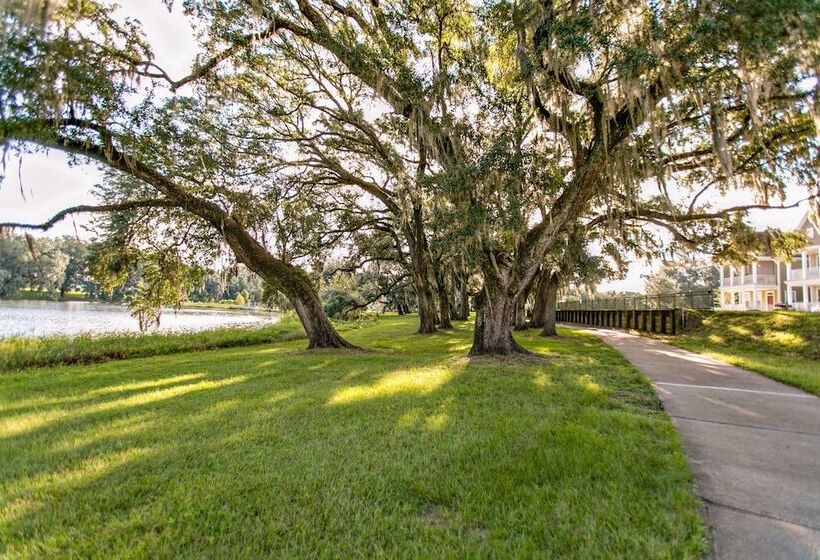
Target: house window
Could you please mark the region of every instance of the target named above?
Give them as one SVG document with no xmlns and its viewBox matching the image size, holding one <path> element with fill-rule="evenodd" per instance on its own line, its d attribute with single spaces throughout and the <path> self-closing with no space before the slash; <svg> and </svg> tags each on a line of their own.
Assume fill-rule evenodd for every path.
<svg viewBox="0 0 820 560">
<path fill-rule="evenodd" d="M 734 304 L 739 305 L 740 303 L 740 292 L 734 292 Z"/>
<path fill-rule="evenodd" d="M 724 292 L 723 297 L 723 303 L 727 305 L 731 303 L 731 293 L 729 292 Z"/>
</svg>

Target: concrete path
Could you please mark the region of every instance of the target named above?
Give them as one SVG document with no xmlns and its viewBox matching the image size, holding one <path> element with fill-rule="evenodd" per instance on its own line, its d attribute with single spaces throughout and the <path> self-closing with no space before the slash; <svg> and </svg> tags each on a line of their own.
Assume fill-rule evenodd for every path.
<svg viewBox="0 0 820 560">
<path fill-rule="evenodd" d="M 820 559 L 820 399 L 757 374 L 651 339 L 614 330 L 589 329 L 620 352 L 650 379 L 679 432 L 696 478 L 696 491 L 707 505 L 706 517 L 712 531 L 712 559 Z"/>
</svg>

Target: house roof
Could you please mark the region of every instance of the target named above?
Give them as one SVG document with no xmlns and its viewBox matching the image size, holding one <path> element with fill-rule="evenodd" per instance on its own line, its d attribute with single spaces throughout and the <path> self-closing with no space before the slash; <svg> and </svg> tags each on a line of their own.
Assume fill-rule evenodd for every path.
<svg viewBox="0 0 820 560">
<path fill-rule="evenodd" d="M 807 211 L 794 231 L 806 233 L 809 237 L 809 245 L 813 245 L 820 244 L 820 229 L 809 220 L 809 211 Z M 808 230 L 811 228 L 813 235 L 809 235 Z"/>
</svg>

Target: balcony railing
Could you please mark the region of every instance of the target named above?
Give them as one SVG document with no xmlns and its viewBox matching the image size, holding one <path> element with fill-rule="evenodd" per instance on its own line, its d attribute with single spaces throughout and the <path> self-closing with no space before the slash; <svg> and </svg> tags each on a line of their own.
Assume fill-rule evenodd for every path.
<svg viewBox="0 0 820 560">
<path fill-rule="evenodd" d="M 809 280 L 820 279 L 820 267 L 810 267 L 805 269 L 792 269 L 790 272 L 790 280 Z"/>
<path fill-rule="evenodd" d="M 725 287 L 747 285 L 777 285 L 777 279 L 776 275 L 770 274 L 758 274 L 756 281 L 752 274 L 748 274 L 743 277 L 737 276 L 733 278 L 728 277 L 724 277 L 721 285 Z"/>
</svg>

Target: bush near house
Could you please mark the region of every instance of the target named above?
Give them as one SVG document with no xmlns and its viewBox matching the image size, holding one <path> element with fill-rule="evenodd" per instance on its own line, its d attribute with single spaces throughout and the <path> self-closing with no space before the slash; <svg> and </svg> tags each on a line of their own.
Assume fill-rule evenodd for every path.
<svg viewBox="0 0 820 560">
<path fill-rule="evenodd" d="M 820 314 L 783 311 L 751 311 L 747 312 L 717 311 L 706 313 L 700 325 L 691 331 L 670 341 L 674 344 L 755 371 L 782 382 L 790 384 L 820 396 Z"/>
</svg>

